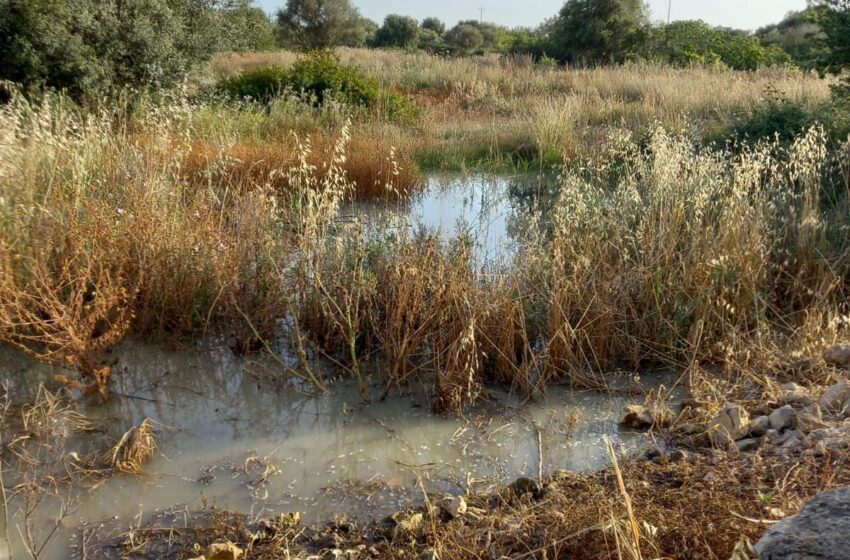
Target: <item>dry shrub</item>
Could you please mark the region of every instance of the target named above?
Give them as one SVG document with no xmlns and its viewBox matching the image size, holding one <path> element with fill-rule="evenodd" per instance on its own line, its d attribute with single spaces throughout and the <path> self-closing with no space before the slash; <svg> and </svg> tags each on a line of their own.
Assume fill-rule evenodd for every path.
<svg viewBox="0 0 850 560">
<path fill-rule="evenodd" d="M 6 239 L 0 239 L 0 340 L 25 351 L 39 360 L 75 369 L 88 384 L 84 385 L 58 377 L 86 392 L 99 392 L 103 400 L 107 399 L 107 385 L 111 372 L 110 367 L 99 364 L 99 355 L 122 339 L 130 328 L 134 315 L 134 302 L 141 280 L 140 264 L 134 257 L 131 234 L 113 211 L 84 200 L 79 208 L 62 223 L 51 208 L 37 208 L 29 224 L 32 245 L 23 250 Z"/>
<path fill-rule="evenodd" d="M 127 431 L 109 453 L 108 463 L 114 469 L 121 473 L 128 474 L 136 474 L 140 473 L 144 465 L 155 453 L 157 446 L 152 421 L 146 417 L 138 427 L 134 427 Z"/>
<path fill-rule="evenodd" d="M 646 362 L 684 364 L 694 359 L 719 360 L 747 366 L 747 350 L 755 339 L 766 340 L 770 333 L 801 325 L 809 314 L 840 308 L 849 271 L 847 238 L 836 235 L 848 222 L 820 204 L 821 181 L 826 159 L 825 140 L 817 129 L 800 138 L 785 155 L 774 145 L 763 145 L 738 157 L 723 152 L 697 151 L 688 140 L 658 130 L 645 151 L 629 140 L 599 161 L 591 173 L 566 171 L 553 219 L 551 275 L 551 304 L 548 314 L 551 359 L 556 370 L 575 380 L 577 370 L 603 371 L 623 359 L 636 366 Z"/>
</svg>

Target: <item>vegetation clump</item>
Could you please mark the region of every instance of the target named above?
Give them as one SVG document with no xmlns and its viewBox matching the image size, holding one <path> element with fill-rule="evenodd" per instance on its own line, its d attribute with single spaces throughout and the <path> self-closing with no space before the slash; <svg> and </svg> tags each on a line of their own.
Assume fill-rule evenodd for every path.
<svg viewBox="0 0 850 560">
<path fill-rule="evenodd" d="M 292 92 L 314 106 L 321 106 L 331 100 L 356 108 L 369 108 L 381 111 L 383 115 L 391 120 L 410 122 L 416 120 L 417 110 L 413 103 L 395 92 L 382 90 L 374 80 L 366 76 L 356 68 L 342 64 L 338 56 L 329 51 L 316 51 L 299 59 L 288 69 L 277 67 L 262 68 L 245 72 L 240 75 L 223 80 L 218 85 L 219 89 L 230 96 L 239 99 L 251 99 L 266 103 Z"/>
</svg>

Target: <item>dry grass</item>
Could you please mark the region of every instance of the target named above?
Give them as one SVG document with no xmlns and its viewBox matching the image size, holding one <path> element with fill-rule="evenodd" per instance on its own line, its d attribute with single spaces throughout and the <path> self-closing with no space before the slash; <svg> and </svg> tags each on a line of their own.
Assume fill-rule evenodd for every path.
<svg viewBox="0 0 850 560">
<path fill-rule="evenodd" d="M 182 165 L 187 176 L 193 184 L 233 185 L 236 189 L 264 185 L 276 191 L 284 191 L 290 187 L 284 174 L 279 171 L 299 165 L 299 144 L 297 138 L 291 138 L 288 143 L 238 141 L 223 148 L 220 143 L 205 141 L 194 142 Z M 345 175 L 354 188 L 352 194 L 355 198 L 396 200 L 408 197 L 420 185 L 422 178 L 417 166 L 409 154 L 399 154 L 393 145 L 376 138 L 352 138 L 347 147 L 347 156 L 343 165 Z M 323 181 L 328 171 L 328 163 L 332 161 L 337 139 L 324 133 L 309 137 L 309 165 L 315 169 L 319 178 Z M 227 161 L 223 167 L 221 161 Z"/>
<path fill-rule="evenodd" d="M 829 83 L 818 77 L 779 69 L 745 72 L 698 67 L 686 69 L 637 65 L 613 68 L 540 70 L 522 60 L 492 56 L 451 59 L 426 54 L 352 49 L 338 50 L 342 62 L 360 68 L 383 86 L 413 96 L 424 110 L 423 129 L 411 134 L 404 131 L 394 131 L 398 142 L 416 144 L 421 152 L 433 153 L 429 165 L 454 167 L 480 163 L 482 157 L 501 166 L 515 164 L 516 157 L 579 161 L 594 154 L 609 130 L 625 129 L 637 134 L 658 123 L 671 130 L 688 130 L 694 137 L 713 138 L 728 128 L 735 118 L 763 100 L 768 90 L 805 105 L 815 106 L 829 97 Z M 290 65 L 297 57 L 291 52 L 220 55 L 210 66 L 215 77 L 227 77 L 252 68 Z M 354 137 L 363 135 L 355 129 Z"/>
<path fill-rule="evenodd" d="M 139 474 L 147 461 L 152 458 L 157 448 L 153 425 L 150 419 L 146 418 L 138 427 L 134 427 L 127 431 L 109 453 L 108 463 L 118 472 L 126 474 Z"/>
</svg>

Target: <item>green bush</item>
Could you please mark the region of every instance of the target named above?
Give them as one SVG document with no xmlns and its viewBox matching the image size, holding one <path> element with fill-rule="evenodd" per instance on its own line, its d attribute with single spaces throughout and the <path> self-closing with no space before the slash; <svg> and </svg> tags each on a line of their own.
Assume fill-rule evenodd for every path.
<svg viewBox="0 0 850 560">
<path fill-rule="evenodd" d="M 341 64 L 337 56 L 328 52 L 316 52 L 303 57 L 296 62 L 289 71 L 287 85 L 294 91 L 307 95 L 315 104 L 320 105 L 324 103 L 326 95 L 330 95 L 334 100 L 355 106 L 369 106 L 374 104 L 379 96 L 379 89 L 377 84 L 372 80 L 364 76 L 354 68 Z"/>
<path fill-rule="evenodd" d="M 280 95 L 288 86 L 288 70 L 278 67 L 270 67 L 247 71 L 235 77 L 220 81 L 217 88 L 230 97 L 242 100 L 248 99 L 265 102 Z"/>
<path fill-rule="evenodd" d="M 770 94 L 764 101 L 757 105 L 749 112 L 739 118 L 733 130 L 733 136 L 745 141 L 756 142 L 762 139 L 771 139 L 777 136 L 783 141 L 790 141 L 814 124 L 814 115 L 801 104 L 777 94 Z"/>
<path fill-rule="evenodd" d="M 302 57 L 289 69 L 274 67 L 248 71 L 238 76 L 220 81 L 218 89 L 230 97 L 242 100 L 249 98 L 258 102 L 267 103 L 287 91 L 299 95 L 301 99 L 318 107 L 322 105 L 329 99 L 356 108 L 365 108 L 374 110 L 389 120 L 406 123 L 416 121 L 419 116 L 419 108 L 407 98 L 391 91 L 383 91 L 375 81 L 365 76 L 355 68 L 341 64 L 337 56 L 328 52 L 315 52 Z"/>
<path fill-rule="evenodd" d="M 731 137 L 739 142 L 754 143 L 764 139 L 771 140 L 778 136 L 781 142 L 788 144 L 811 127 L 817 125 L 822 126 L 831 142 L 838 143 L 846 141 L 850 132 L 850 103 L 833 100 L 812 108 L 800 102 L 790 99 L 772 90 L 766 96 L 764 100 L 738 119 L 731 132 Z"/>
<path fill-rule="evenodd" d="M 195 67 L 208 59 L 215 48 L 214 24 L 216 13 L 207 3 L 200 0 L 135 0 L 131 2 L 116 0 L 15 0 L 0 2 L 0 78 L 21 84 L 27 93 L 46 88 L 60 89 L 77 99 L 99 95 L 121 86 L 171 86 L 182 80 Z"/>
</svg>

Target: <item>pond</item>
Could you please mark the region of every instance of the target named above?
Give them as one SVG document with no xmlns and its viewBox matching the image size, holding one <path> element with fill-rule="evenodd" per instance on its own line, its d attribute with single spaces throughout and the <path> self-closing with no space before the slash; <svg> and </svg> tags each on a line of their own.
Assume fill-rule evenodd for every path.
<svg viewBox="0 0 850 560">
<path fill-rule="evenodd" d="M 411 232 L 425 232 L 434 234 L 444 241 L 460 238 L 468 240 L 474 249 L 477 264 L 481 266 L 493 266 L 506 263 L 517 247 L 517 238 L 523 233 L 528 218 L 536 207 L 537 196 L 548 192 L 553 180 L 552 175 L 536 174 L 507 175 L 473 175 L 469 176 L 437 175 L 429 177 L 423 189 L 402 203 L 391 203 L 370 201 L 353 204 L 342 212 L 342 220 L 364 218 L 374 231 L 384 232 L 398 228 L 406 228 Z"/>
<path fill-rule="evenodd" d="M 544 400 L 525 400 L 508 389 L 490 387 L 488 401 L 460 416 L 436 416 L 430 412 L 433 387 L 415 383 L 380 399 L 384 391 L 377 378 L 369 382 L 374 401 L 364 404 L 354 383 L 339 381 L 318 395 L 288 379 L 276 362 L 259 356 L 237 357 L 221 343 L 206 341 L 190 347 L 167 347 L 127 340 L 109 356 L 115 363 L 111 399 L 104 404 L 92 399 L 82 403 L 82 411 L 115 438 L 147 418 L 155 423 L 158 451 L 139 476 L 115 475 L 90 487 L 74 489 L 75 510 L 63 523 L 45 558 L 66 558 L 79 539 L 74 536 L 79 527 L 107 523 L 119 531 L 175 506 L 193 510 L 209 504 L 258 516 L 297 511 L 309 523 L 341 513 L 372 520 L 419 501 L 422 491 L 459 493 L 482 490 L 526 476 L 533 478 L 557 470 L 590 471 L 608 466 L 606 438 L 623 454 L 635 453 L 649 443 L 643 433 L 620 430 L 616 416 L 627 402 L 642 402 L 642 395 L 624 390 L 607 394 L 551 386 Z M 360 203 L 347 208 L 342 219 L 361 219 L 377 225 L 428 231 L 446 239 L 461 235 L 472 241 L 481 265 L 498 265 L 516 248 L 515 234 L 529 210 L 527 194 L 545 183 L 540 177 L 481 177 L 463 179 L 433 178 L 422 192 L 402 205 Z M 0 348 L 0 376 L 19 402 L 34 398 L 40 383 L 50 383 L 57 371 L 12 350 Z M 639 381 L 629 375 L 611 375 L 615 387 L 634 390 Z M 639 383 L 644 390 L 673 381 L 669 375 L 655 374 Z M 47 528 L 55 511 L 41 507 L 35 519 Z M 10 540 L 16 557 L 26 556 L 17 537 Z M 325 375 L 333 379 L 336 370 L 327 365 Z M 12 518 L 13 534 L 21 519 Z"/>
<path fill-rule="evenodd" d="M 78 510 L 62 524 L 65 529 L 51 548 L 50 558 L 66 558 L 74 527 L 110 520 L 125 528 L 134 520 L 174 506 L 200 508 L 205 502 L 252 514 L 299 511 L 308 522 L 346 513 L 356 517 L 381 517 L 419 499 L 418 480 L 428 492 L 463 492 L 469 487 L 480 489 L 524 476 L 536 477 L 543 457 L 542 472 L 564 469 L 582 471 L 598 469 L 608 464 L 604 438 L 609 437 L 622 453 L 634 452 L 647 443 L 643 434 L 618 429 L 616 415 L 629 398 L 552 386 L 543 402 L 526 402 L 502 389 L 492 389 L 489 403 L 469 412 L 466 418 L 434 416 L 430 411 L 430 393 L 425 387 L 414 385 L 383 400 L 363 403 L 354 385 L 341 381 L 318 396 L 301 394 L 292 384 L 270 375 L 272 364 L 234 357 L 228 350 L 192 348 L 171 349 L 128 341 L 114 351 L 118 362 L 110 402 L 86 401 L 82 410 L 100 425 L 118 428 L 118 434 L 148 417 L 155 422 L 159 450 L 140 476 L 115 475 L 91 490 L 80 490 Z M 0 351 L 0 373 L 20 400 L 34 394 L 39 383 L 51 380 L 55 370 L 5 348 Z M 373 394 L 379 397 L 384 387 L 373 386 Z M 634 381 L 626 377 L 620 380 L 627 386 Z M 43 512 L 45 525 L 52 512 Z M 668 378 L 652 377 L 655 384 Z"/>
</svg>

